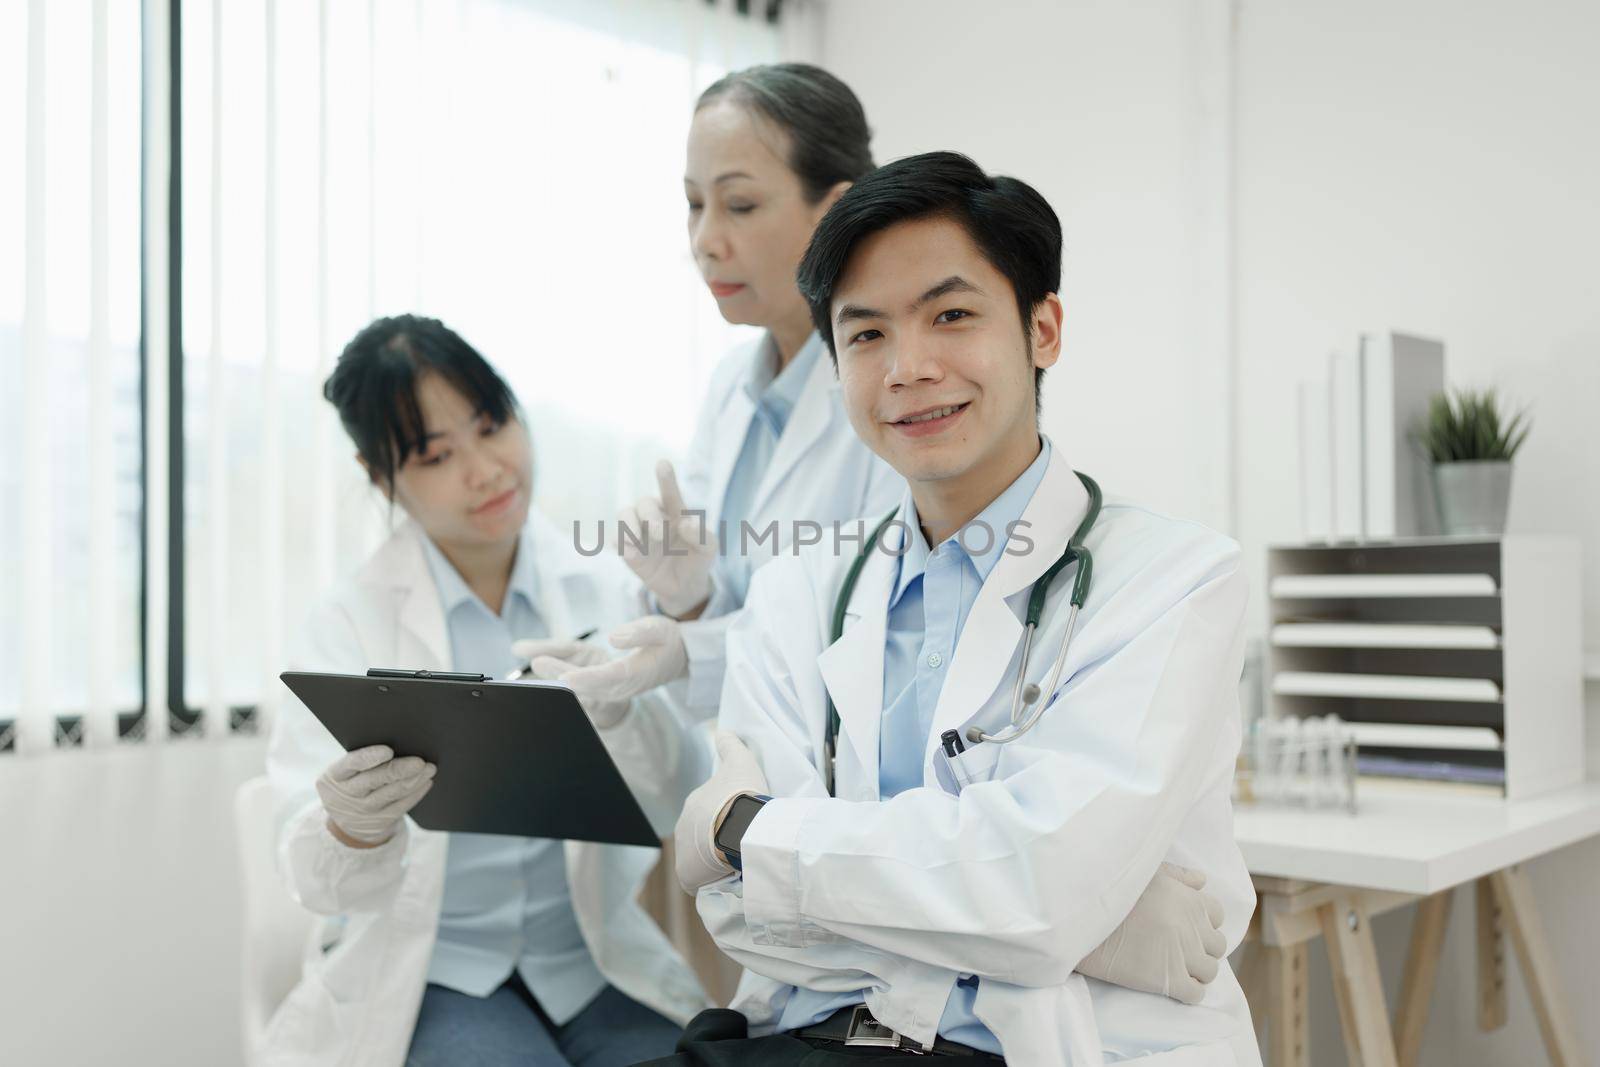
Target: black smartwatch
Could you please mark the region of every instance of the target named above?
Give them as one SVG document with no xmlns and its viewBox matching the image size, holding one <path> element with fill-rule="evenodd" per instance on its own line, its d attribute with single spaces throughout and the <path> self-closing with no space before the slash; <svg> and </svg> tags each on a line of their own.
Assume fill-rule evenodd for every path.
<svg viewBox="0 0 1600 1067">
<path fill-rule="evenodd" d="M 740 847 L 744 836 L 750 824 L 761 809 L 772 798 L 748 794 L 742 794 L 734 799 L 716 830 L 714 843 L 735 870 L 742 871 Z"/>
</svg>

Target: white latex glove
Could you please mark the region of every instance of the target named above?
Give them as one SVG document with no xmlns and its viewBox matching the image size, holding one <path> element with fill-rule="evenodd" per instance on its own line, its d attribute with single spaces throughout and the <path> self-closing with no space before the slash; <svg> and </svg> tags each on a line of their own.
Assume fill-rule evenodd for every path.
<svg viewBox="0 0 1600 1067">
<path fill-rule="evenodd" d="M 1164 862 L 1123 923 L 1076 968 L 1077 972 L 1129 989 L 1163 995 L 1188 1004 L 1199 1004 L 1226 954 L 1225 940 L 1220 930 L 1224 915 L 1219 901 L 1202 891 L 1206 879 L 1203 873 Z"/>
<path fill-rule="evenodd" d="M 346 836 L 367 845 L 381 844 L 393 836 L 403 818 L 431 789 L 436 771 L 436 766 L 418 757 L 395 758 L 393 750 L 387 745 L 373 745 L 349 752 L 329 766 L 316 782 L 316 789 L 331 823 Z"/>
<path fill-rule="evenodd" d="M 632 533 L 620 538 L 622 558 L 655 597 L 663 612 L 679 618 L 702 606 L 711 593 L 710 573 L 719 547 L 704 513 L 687 513 L 671 462 L 662 459 L 656 467 L 660 497 L 646 497 L 622 514 L 618 522 Z"/>
<path fill-rule="evenodd" d="M 708 780 L 688 795 L 675 829 L 675 865 L 677 878 L 684 890 L 692 895 L 702 886 L 725 877 L 733 871 L 713 842 L 716 829 L 731 802 L 742 794 L 765 795 L 768 790 L 766 779 L 754 756 L 735 734 L 718 730 L 715 740 L 717 755 L 716 769 Z"/>
<path fill-rule="evenodd" d="M 606 665 L 622 662 L 613 659 L 604 649 L 587 642 L 540 639 L 517 640 L 512 646 L 514 654 L 519 658 L 528 660 L 531 673 L 536 678 L 561 682 L 573 689 L 586 714 L 598 728 L 608 728 L 620 722 L 629 710 L 629 697 L 613 698 L 608 691 L 614 687 L 596 683 L 592 677 Z"/>
<path fill-rule="evenodd" d="M 662 616 L 646 616 L 618 627 L 607 636 L 611 646 L 629 653 L 616 659 L 594 644 L 534 640 L 514 642 L 513 654 L 528 659 L 536 677 L 557 680 L 573 688 L 584 708 L 599 727 L 613 725 L 622 718 L 633 698 L 679 677 L 687 670 L 687 653 L 678 621 Z"/>
</svg>

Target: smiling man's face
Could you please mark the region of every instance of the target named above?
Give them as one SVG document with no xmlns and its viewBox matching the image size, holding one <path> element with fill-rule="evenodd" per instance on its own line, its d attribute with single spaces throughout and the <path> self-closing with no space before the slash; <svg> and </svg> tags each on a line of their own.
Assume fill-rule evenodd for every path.
<svg viewBox="0 0 1600 1067">
<path fill-rule="evenodd" d="M 1033 372 L 1052 365 L 1059 356 L 1061 305 L 1053 293 L 1032 311 L 1031 331 L 1024 330 L 1012 284 L 987 258 L 962 225 L 946 216 L 904 221 L 864 238 L 855 246 L 833 292 L 830 314 L 844 399 L 851 423 L 862 440 L 913 485 L 972 479 L 993 483 L 997 494 L 1038 452 Z"/>
</svg>

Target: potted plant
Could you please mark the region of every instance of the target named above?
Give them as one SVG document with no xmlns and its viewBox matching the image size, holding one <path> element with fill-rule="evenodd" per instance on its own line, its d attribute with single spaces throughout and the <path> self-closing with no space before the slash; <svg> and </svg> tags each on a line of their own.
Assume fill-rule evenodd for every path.
<svg viewBox="0 0 1600 1067">
<path fill-rule="evenodd" d="M 1511 461 L 1527 435 L 1529 427 L 1525 411 L 1505 418 L 1493 389 L 1480 392 L 1464 391 L 1433 396 L 1427 418 L 1415 436 L 1432 462 L 1432 475 L 1442 531 L 1450 535 L 1499 535 L 1504 532 L 1510 492 Z"/>
</svg>

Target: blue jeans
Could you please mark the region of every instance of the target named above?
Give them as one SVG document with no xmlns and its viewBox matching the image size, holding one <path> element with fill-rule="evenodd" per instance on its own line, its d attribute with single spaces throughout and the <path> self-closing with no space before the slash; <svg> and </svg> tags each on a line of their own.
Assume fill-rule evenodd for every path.
<svg viewBox="0 0 1600 1067">
<path fill-rule="evenodd" d="M 568 1023 L 559 1026 L 550 1020 L 516 973 L 487 998 L 478 998 L 435 984 L 427 985 L 406 1063 L 407 1067 L 498 1067 L 502 1065 L 536 1065 L 540 1067 L 608 1067 L 628 1064 L 672 1054 L 681 1028 L 608 985 Z"/>
</svg>

